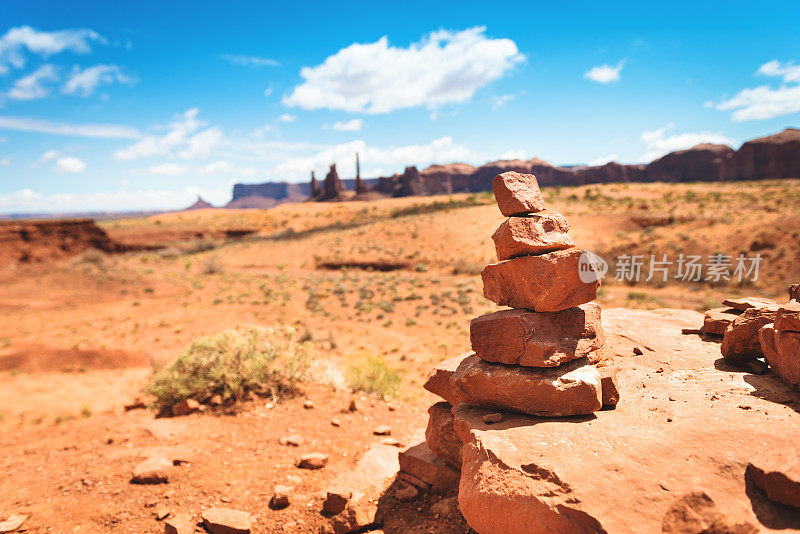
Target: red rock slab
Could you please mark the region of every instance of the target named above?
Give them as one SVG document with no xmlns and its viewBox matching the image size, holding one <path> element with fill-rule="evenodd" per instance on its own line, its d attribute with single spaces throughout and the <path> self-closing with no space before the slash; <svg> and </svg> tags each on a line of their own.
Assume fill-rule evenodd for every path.
<svg viewBox="0 0 800 534">
<path fill-rule="evenodd" d="M 523 217 L 510 217 L 500 225 L 492 236 L 499 261 L 519 256 L 540 254 L 574 247 L 574 241 L 567 233 L 570 227 L 565 217 L 559 213 L 550 214 L 533 214 Z"/>
<path fill-rule="evenodd" d="M 531 174 L 522 174 L 515 172 L 506 172 L 496 176 L 492 181 L 493 192 L 501 212 L 504 216 L 510 216 L 544 211 L 545 204 L 535 176 Z"/>
<path fill-rule="evenodd" d="M 427 390 L 442 398 L 451 404 L 457 404 L 458 400 L 451 389 L 450 378 L 462 360 L 472 353 L 466 353 L 459 356 L 447 359 L 437 364 L 429 373 L 423 386 Z"/>
<path fill-rule="evenodd" d="M 780 307 L 777 312 L 775 322 L 775 329 L 779 331 L 791 331 L 800 332 L 800 302 L 794 301 L 790 301 L 790 302 Z"/>
<path fill-rule="evenodd" d="M 758 333 L 761 349 L 773 372 L 787 385 L 796 390 L 800 390 L 800 332 L 788 331 L 777 331 L 771 323 L 761 328 Z"/>
<path fill-rule="evenodd" d="M 778 305 L 774 300 L 766 298 L 754 296 L 749 297 L 730 298 L 723 300 L 722 304 L 740 311 L 744 311 L 751 308 L 771 307 Z"/>
<path fill-rule="evenodd" d="M 585 283 L 581 278 L 581 269 L 588 269 L 596 273 L 593 265 L 585 261 L 584 251 L 576 249 L 569 249 L 536 256 L 526 256 L 515 258 L 486 266 L 481 274 L 484 287 L 484 296 L 499 305 L 545 312 L 559 311 L 586 303 L 595 299 L 600 284 L 599 277 L 586 277 L 584 272 Z"/>
<path fill-rule="evenodd" d="M 620 400 L 619 388 L 617 382 L 617 373 L 615 368 L 611 366 L 599 366 L 597 368 L 601 378 L 601 383 L 602 395 L 601 399 L 603 408 L 614 408 Z"/>
<path fill-rule="evenodd" d="M 425 433 L 425 440 L 430 450 L 456 468 L 460 470 L 461 458 L 461 442 L 455 433 L 453 426 L 452 406 L 446 402 L 440 402 L 431 406 L 428 410 L 429 418 Z"/>
<path fill-rule="evenodd" d="M 733 321 L 736 317 L 743 312 L 734 308 L 726 307 L 724 308 L 715 308 L 707 311 L 704 316 L 703 326 L 701 327 L 700 332 L 706 334 L 710 334 L 722 336 L 727 328 Z"/>
<path fill-rule="evenodd" d="M 592 413 L 602 408 L 600 376 L 596 368 L 583 359 L 575 360 L 555 368 L 540 368 L 513 366 L 488 362 L 474 355 L 463 360 L 451 379 L 453 388 L 461 402 L 470 405 L 541 416 L 566 416 Z"/>
<path fill-rule="evenodd" d="M 251 516 L 246 512 L 228 508 L 217 507 L 205 510 L 202 514 L 203 523 L 207 530 L 212 534 L 249 534 L 251 527 Z"/>
<path fill-rule="evenodd" d="M 762 455 L 754 459 L 749 463 L 747 471 L 757 486 L 762 489 L 770 500 L 800 509 L 800 457 L 795 447 L 790 449 L 765 451 Z"/>
<path fill-rule="evenodd" d="M 482 359 L 492 362 L 535 367 L 554 367 L 571 360 L 588 356 L 602 347 L 605 339 L 601 323 L 601 308 L 597 303 L 591 302 L 556 312 L 534 312 L 524 309 L 503 310 L 471 319 L 470 327 L 470 340 L 473 351 Z"/>
<path fill-rule="evenodd" d="M 459 470 L 450 465 L 441 458 L 431 451 L 424 439 L 424 435 L 417 433 L 411 441 L 412 445 L 401 451 L 398 456 L 399 466 L 399 473 L 398 478 L 426 491 L 427 489 L 440 490 L 458 487 L 460 474 Z"/>
<path fill-rule="evenodd" d="M 727 362 L 736 365 L 742 365 L 751 360 L 763 356 L 758 334 L 759 329 L 766 325 L 775 321 L 778 308 L 778 305 L 759 308 L 748 308 L 727 327 L 721 345 L 721 353 Z"/>
<path fill-rule="evenodd" d="M 698 490 L 687 494 L 677 499 L 666 513 L 662 522 L 662 534 L 689 534 L 693 533 L 718 534 L 755 534 L 760 530 L 749 522 L 734 523 L 720 512 L 716 504 L 706 491 Z"/>
</svg>

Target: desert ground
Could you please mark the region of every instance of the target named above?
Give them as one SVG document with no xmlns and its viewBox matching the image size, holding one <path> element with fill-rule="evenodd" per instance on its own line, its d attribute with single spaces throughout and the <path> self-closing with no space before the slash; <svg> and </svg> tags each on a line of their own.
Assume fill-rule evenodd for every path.
<svg viewBox="0 0 800 534">
<path fill-rule="evenodd" d="M 151 249 L 110 255 L 91 250 L 76 256 L 30 263 L 9 262 L 0 266 L 0 391 L 0 515 L 25 514 L 27 532 L 162 532 L 161 510 L 196 514 L 208 506 L 223 505 L 247 511 L 255 518 L 254 532 L 313 532 L 326 521 L 318 510 L 328 484 L 352 468 L 354 461 L 382 438 L 372 434 L 376 426 L 391 425 L 391 436 L 403 445 L 425 424 L 427 407 L 437 399 L 420 387 L 431 365 L 469 350 L 469 318 L 499 309 L 482 296 L 480 271 L 496 259 L 490 236 L 503 219 L 489 193 L 351 202 L 285 204 L 268 210 L 200 210 L 97 222 L 115 242 Z M 575 242 L 608 260 L 611 268 L 597 299 L 603 308 L 708 310 L 730 296 L 758 295 L 785 302 L 787 284 L 800 282 L 800 180 L 673 184 L 615 184 L 543 189 L 550 211 L 562 212 L 570 222 Z M 282 399 L 251 398 L 184 417 L 158 417 L 155 409 L 124 410 L 139 397 L 148 402 L 142 390 L 152 375 L 181 352 L 192 340 L 248 325 L 291 325 L 310 347 L 311 361 L 295 395 Z M 758 279 L 741 285 L 734 280 L 619 282 L 613 277 L 619 255 L 717 255 L 762 256 Z M 468 532 L 457 508 L 434 514 L 430 506 L 449 495 L 430 494 L 407 503 L 385 501 L 386 532 Z M 181 464 L 169 485 L 130 485 L 132 468 L 149 453 L 165 449 Z M 296 470 L 294 460 L 300 451 L 330 454 L 325 470 Z M 293 487 L 292 505 L 282 511 L 267 506 L 275 483 Z M 302 435 L 300 448 L 280 444 L 280 437 Z M 354 398 L 359 409 L 347 409 Z"/>
</svg>

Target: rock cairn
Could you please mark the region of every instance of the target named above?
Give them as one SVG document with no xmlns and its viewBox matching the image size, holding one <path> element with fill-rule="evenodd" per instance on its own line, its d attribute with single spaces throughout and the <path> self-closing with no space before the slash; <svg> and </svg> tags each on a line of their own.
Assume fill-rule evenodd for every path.
<svg viewBox="0 0 800 534">
<path fill-rule="evenodd" d="M 568 233 L 570 225 L 560 213 L 545 213 L 545 203 L 535 177 L 507 171 L 493 178 L 493 191 L 501 212 L 507 218 L 492 236 L 499 261 L 485 267 L 482 273 L 485 297 L 509 308 L 472 319 L 470 327 L 471 352 L 441 363 L 431 371 L 423 387 L 445 399 L 429 408 L 429 421 L 424 441 L 400 453 L 401 479 L 423 488 L 457 485 L 461 463 L 461 441 L 454 430 L 453 407 L 462 404 L 486 409 L 548 417 L 585 415 L 616 404 L 619 397 L 611 367 L 598 367 L 605 338 L 601 324 L 601 307 L 594 302 L 600 283 L 597 269 L 589 254 L 577 248 Z M 484 416 L 484 424 L 494 424 L 503 420 L 502 412 Z"/>
</svg>

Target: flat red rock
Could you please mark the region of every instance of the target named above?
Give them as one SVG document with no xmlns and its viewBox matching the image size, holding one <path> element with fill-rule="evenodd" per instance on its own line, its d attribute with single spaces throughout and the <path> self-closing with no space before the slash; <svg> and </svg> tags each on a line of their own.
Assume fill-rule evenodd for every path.
<svg viewBox="0 0 800 534">
<path fill-rule="evenodd" d="M 775 322 L 775 328 L 779 331 L 791 331 L 800 332 L 800 302 L 794 301 L 790 301 L 790 302 L 780 307 L 777 312 Z"/>
<path fill-rule="evenodd" d="M 473 351 L 484 360 L 506 364 L 539 367 L 554 367 L 568 361 L 587 356 L 603 346 L 605 338 L 601 324 L 601 308 L 597 303 L 591 302 L 556 312 L 534 312 L 524 309 L 503 310 L 474 318 L 470 324 L 470 340 Z"/>
<path fill-rule="evenodd" d="M 743 312 L 734 308 L 726 307 L 724 308 L 716 308 L 708 310 L 705 314 L 703 325 L 700 329 L 701 333 L 723 336 L 727 328 L 733 321 L 736 317 Z"/>
<path fill-rule="evenodd" d="M 525 256 L 487 265 L 481 274 L 486 298 L 502 306 L 517 308 L 526 308 L 533 311 L 559 311 L 594 300 L 600 285 L 599 276 L 587 276 L 580 271 L 589 269 L 597 273 L 592 263 L 588 263 L 583 250 L 569 249 L 536 256 Z"/>
<path fill-rule="evenodd" d="M 431 451 L 426 442 L 417 440 L 422 436 L 415 435 L 412 441 L 412 445 L 400 452 L 398 456 L 399 466 L 398 478 L 419 488 L 427 490 L 431 489 L 438 490 L 458 487 L 460 474 L 459 470 L 455 468 Z"/>
<path fill-rule="evenodd" d="M 731 298 L 722 301 L 723 306 L 728 306 L 737 310 L 742 311 L 752 308 L 758 308 L 778 305 L 774 300 L 766 298 L 754 296 L 747 297 Z"/>
<path fill-rule="evenodd" d="M 457 404 L 458 401 L 451 389 L 450 377 L 464 358 L 472 353 L 466 353 L 459 356 L 447 359 L 437 364 L 429 373 L 423 386 L 428 391 L 437 395 L 451 404 Z"/>
<path fill-rule="evenodd" d="M 742 365 L 751 360 L 763 356 L 758 333 L 762 327 L 775 321 L 778 305 L 756 308 L 752 307 L 747 309 L 727 327 L 721 345 L 721 353 L 727 362 L 737 365 Z"/>
<path fill-rule="evenodd" d="M 212 534 L 249 534 L 251 527 L 251 519 L 249 514 L 243 511 L 227 508 L 218 507 L 205 510 L 202 514 L 203 523 L 207 530 Z"/>
<path fill-rule="evenodd" d="M 488 362 L 473 354 L 462 361 L 452 378 L 453 389 L 461 402 L 470 405 L 540 416 L 566 416 L 592 413 L 602 408 L 600 375 L 595 367 L 587 363 L 585 359 L 575 360 L 554 368 L 538 368 L 514 366 Z"/>
<path fill-rule="evenodd" d="M 771 323 L 761 328 L 758 333 L 761 349 L 773 372 L 787 385 L 796 390 L 800 390 L 800 332 L 788 331 L 777 331 Z"/>
<path fill-rule="evenodd" d="M 504 216 L 508 216 L 540 212 L 545 209 L 545 204 L 535 176 L 531 174 L 522 174 L 515 172 L 506 172 L 496 176 L 493 180 L 493 192 L 501 212 Z"/>
<path fill-rule="evenodd" d="M 446 402 L 440 402 L 431 406 L 428 410 L 429 417 L 425 435 L 426 442 L 430 450 L 456 468 L 460 468 L 461 462 L 461 441 L 455 433 L 453 426 L 452 406 Z"/>
<path fill-rule="evenodd" d="M 492 236 L 499 261 L 523 255 L 535 255 L 574 247 L 574 241 L 568 234 L 570 227 L 565 217 L 557 212 L 552 214 L 533 214 L 523 217 L 511 217 L 504 221 Z"/>
</svg>

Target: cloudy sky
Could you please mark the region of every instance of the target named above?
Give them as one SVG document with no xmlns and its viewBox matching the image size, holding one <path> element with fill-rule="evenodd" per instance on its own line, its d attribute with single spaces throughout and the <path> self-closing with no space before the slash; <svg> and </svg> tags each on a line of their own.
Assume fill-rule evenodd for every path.
<svg viewBox="0 0 800 534">
<path fill-rule="evenodd" d="M 199 194 L 217 204 L 228 201 L 233 182 L 306 181 L 312 168 L 321 176 L 335 160 L 342 176 L 353 176 L 353 153 L 360 152 L 363 174 L 371 177 L 401 172 L 404 166 L 458 161 L 479 164 L 496 159 L 537 157 L 558 164 L 642 162 L 703 141 L 738 145 L 746 140 L 800 124 L 800 2 L 627 2 L 580 2 L 460 3 L 292 2 L 60 2 L 30 0 L 0 3 L 0 213 L 181 208 Z"/>
</svg>

